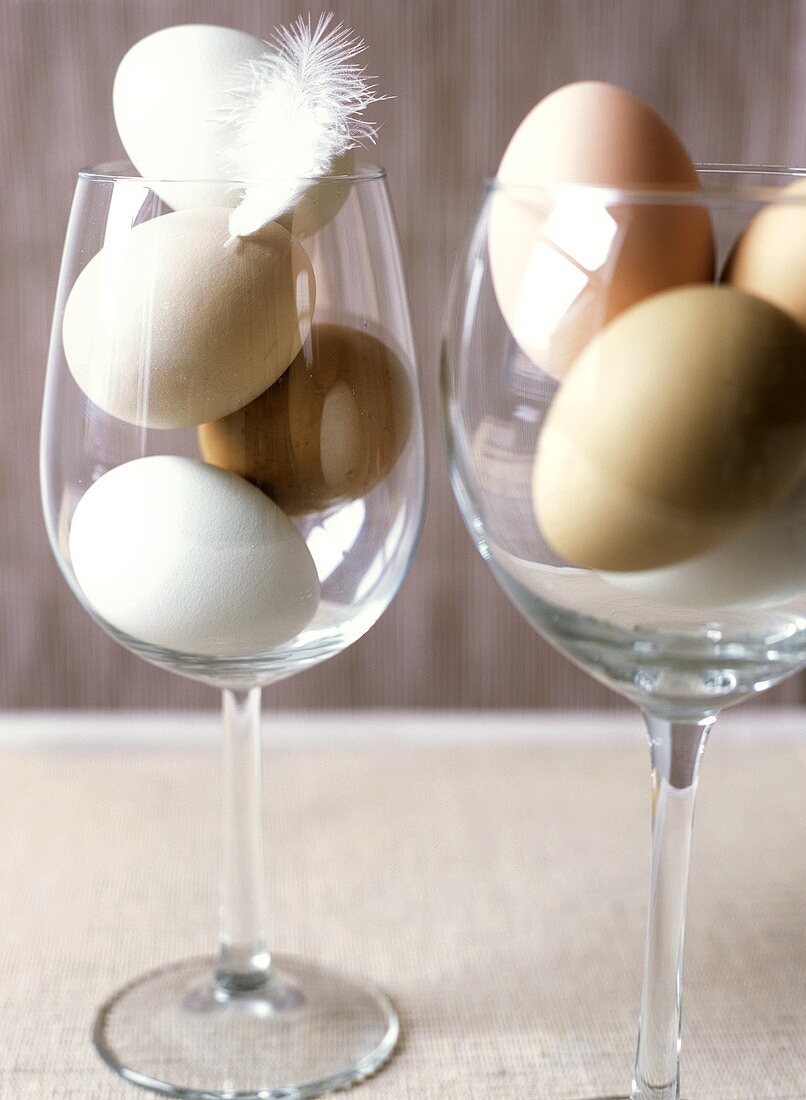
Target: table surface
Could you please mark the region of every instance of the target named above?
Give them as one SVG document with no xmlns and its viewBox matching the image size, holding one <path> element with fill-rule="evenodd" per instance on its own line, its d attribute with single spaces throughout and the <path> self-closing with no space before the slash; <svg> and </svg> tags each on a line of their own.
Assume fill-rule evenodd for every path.
<svg viewBox="0 0 806 1100">
<path fill-rule="evenodd" d="M 634 718 L 619 737 L 613 717 L 554 715 L 531 720 L 538 734 L 528 738 L 526 717 L 398 718 L 343 715 L 330 719 L 276 719 L 276 747 L 266 749 L 266 838 L 272 947 L 316 958 L 381 983 L 394 999 L 403 1020 L 403 1044 L 392 1062 L 356 1094 L 371 1100 L 594 1097 L 626 1091 L 634 1049 L 648 859 L 647 754 Z M 215 938 L 218 835 L 217 756 L 201 722 L 162 716 L 143 723 L 147 737 L 132 737 L 136 719 L 27 716 L 0 720 L 0 946 L 0 1096 L 5 1100 L 116 1100 L 145 1094 L 119 1081 L 97 1061 L 88 1041 L 94 1009 L 108 993 L 147 968 L 209 950 Z M 714 731 L 703 766 L 692 868 L 687 942 L 683 1089 L 692 1100 L 806 1098 L 806 824 L 802 808 L 806 770 L 806 717 L 755 712 Z"/>
</svg>

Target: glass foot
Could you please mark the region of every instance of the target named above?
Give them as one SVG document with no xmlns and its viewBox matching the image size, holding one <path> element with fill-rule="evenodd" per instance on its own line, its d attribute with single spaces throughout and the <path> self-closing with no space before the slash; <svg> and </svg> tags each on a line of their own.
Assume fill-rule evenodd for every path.
<svg viewBox="0 0 806 1100">
<path fill-rule="evenodd" d="M 350 1086 L 374 1073 L 391 1055 L 400 1032 L 397 1013 L 385 994 L 310 962 L 290 956 L 273 956 L 270 982 L 255 993 L 225 994 L 214 985 L 215 958 L 190 959 L 146 974 L 121 989 L 102 1006 L 95 1022 L 93 1042 L 102 1059 L 127 1081 L 163 1094 L 193 1100 L 304 1100 Z"/>
</svg>

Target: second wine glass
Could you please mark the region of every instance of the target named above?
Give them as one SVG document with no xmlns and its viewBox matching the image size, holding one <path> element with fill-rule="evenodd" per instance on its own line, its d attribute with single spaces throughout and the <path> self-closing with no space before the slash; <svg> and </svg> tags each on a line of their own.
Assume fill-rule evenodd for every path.
<svg viewBox="0 0 806 1100">
<path fill-rule="evenodd" d="M 398 1016 L 383 993 L 308 960 L 271 955 L 265 907 L 261 811 L 260 689 L 334 656 L 363 635 L 386 609 L 406 575 L 422 528 L 425 498 L 424 444 L 411 327 L 397 239 L 383 171 L 367 167 L 350 176 L 288 181 L 279 188 L 297 196 L 289 211 L 251 238 L 230 238 L 227 215 L 247 184 L 227 181 L 164 182 L 144 179 L 118 163 L 80 173 L 69 223 L 56 304 L 45 392 L 41 452 L 42 490 L 47 530 L 59 567 L 85 610 L 118 642 L 152 664 L 224 689 L 223 852 L 219 957 L 173 963 L 129 983 L 100 1009 L 93 1038 L 101 1057 L 124 1078 L 162 1093 L 190 1098 L 314 1097 L 363 1079 L 386 1061 L 398 1038 Z"/>
<path fill-rule="evenodd" d="M 702 190 L 626 189 L 568 184 L 542 188 L 490 182 L 458 261 L 447 318 L 443 368 L 443 413 L 452 485 L 467 527 L 500 586 L 531 625 L 586 672 L 638 705 L 646 717 L 652 764 L 652 867 L 638 1045 L 631 1100 L 678 1100 L 683 939 L 692 823 L 699 764 L 709 730 L 720 710 L 774 685 L 806 664 L 806 332 L 806 285 L 802 276 L 806 201 L 802 173 L 718 166 L 701 171 Z M 700 274 L 689 272 L 696 256 L 704 257 Z"/>
</svg>

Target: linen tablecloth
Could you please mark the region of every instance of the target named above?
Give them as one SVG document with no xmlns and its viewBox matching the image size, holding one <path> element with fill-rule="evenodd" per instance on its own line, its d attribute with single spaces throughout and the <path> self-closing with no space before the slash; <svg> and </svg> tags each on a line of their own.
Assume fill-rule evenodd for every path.
<svg viewBox="0 0 806 1100">
<path fill-rule="evenodd" d="M 627 1091 L 634 1049 L 648 866 L 648 759 L 641 737 L 509 744 L 505 718 L 491 722 L 497 743 L 444 744 L 435 719 L 432 746 L 389 739 L 379 718 L 375 744 L 268 748 L 265 761 L 267 869 L 272 946 L 372 978 L 389 992 L 402 1015 L 403 1039 L 394 1060 L 354 1095 L 379 1100 L 595 1097 Z M 97 1060 L 88 1040 L 95 1009 L 108 993 L 145 969 L 212 949 L 216 932 L 219 808 L 216 752 L 209 746 L 80 745 L 81 718 L 75 719 L 77 745 L 0 748 L 0 1096 L 5 1100 L 120 1100 L 146 1094 L 119 1081 Z M 717 726 L 703 764 L 691 879 L 684 1026 L 684 1094 L 693 1099 L 806 1098 L 806 741 L 739 738 Z"/>
</svg>

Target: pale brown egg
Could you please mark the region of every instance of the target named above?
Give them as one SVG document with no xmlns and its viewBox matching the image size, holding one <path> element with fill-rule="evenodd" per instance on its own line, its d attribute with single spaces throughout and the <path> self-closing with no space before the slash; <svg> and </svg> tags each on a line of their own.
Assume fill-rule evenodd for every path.
<svg viewBox="0 0 806 1100">
<path fill-rule="evenodd" d="M 199 427 L 200 450 L 206 461 L 240 474 L 261 488 L 290 514 L 317 511 L 364 495 L 390 471 L 406 443 L 410 425 L 412 402 L 406 370 L 392 351 L 380 340 L 364 331 L 335 324 L 314 324 L 309 341 L 282 377 L 252 403 L 227 417 Z"/>
<path fill-rule="evenodd" d="M 564 185 L 586 185 L 643 190 L 696 191 L 700 186 L 692 161 L 679 139 L 656 112 L 628 92 L 608 84 L 588 81 L 562 87 L 538 103 L 518 127 L 501 161 L 491 202 L 488 241 L 492 280 L 501 312 L 518 344 L 532 361 L 560 379 L 581 350 L 605 323 L 641 299 L 668 287 L 713 279 L 714 243 L 708 212 L 695 205 L 620 203 L 614 197 Z"/>
<path fill-rule="evenodd" d="M 732 287 L 682 287 L 650 297 L 617 318 L 586 348 L 570 370 L 549 411 L 536 450 L 532 487 L 535 515 L 548 544 L 573 565 L 607 571 L 631 571 L 656 568 L 691 558 L 724 543 L 781 501 L 804 473 L 806 454 L 806 333 L 778 308 Z"/>
<path fill-rule="evenodd" d="M 728 260 L 722 277 L 724 281 L 775 304 L 806 327 L 806 178 L 794 182 L 780 192 L 783 202 L 770 204 L 752 219 L 738 240 Z"/>
<path fill-rule="evenodd" d="M 275 381 L 296 356 L 310 328 L 315 296 L 314 272 L 304 248 L 287 230 L 273 223 L 252 237 L 230 239 L 228 229 L 229 209 L 210 207 L 169 213 L 108 237 L 104 247 L 83 269 L 71 291 L 64 311 L 63 340 L 66 358 L 77 384 L 96 405 L 115 417 L 133 424 L 162 429 L 190 427 L 223 416 L 248 403 Z"/>
</svg>

